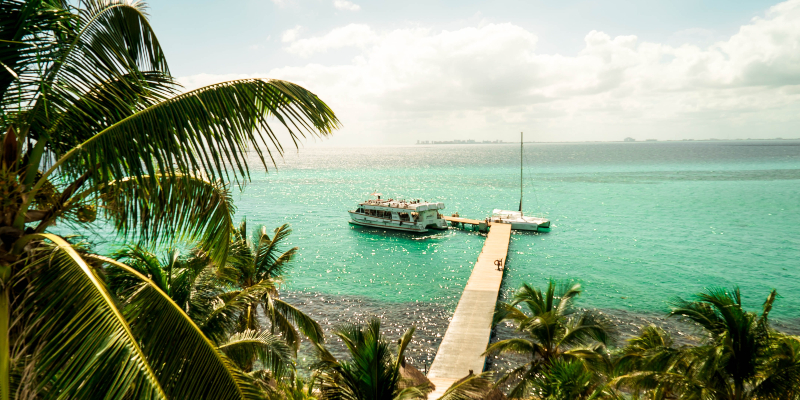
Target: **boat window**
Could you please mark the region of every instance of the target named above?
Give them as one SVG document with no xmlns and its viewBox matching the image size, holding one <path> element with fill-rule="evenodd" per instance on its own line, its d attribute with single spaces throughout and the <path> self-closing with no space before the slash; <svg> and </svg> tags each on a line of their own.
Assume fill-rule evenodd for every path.
<svg viewBox="0 0 800 400">
<path fill-rule="evenodd" d="M 410 221 L 410 218 L 409 213 L 399 213 L 399 217 L 401 221 Z"/>
</svg>

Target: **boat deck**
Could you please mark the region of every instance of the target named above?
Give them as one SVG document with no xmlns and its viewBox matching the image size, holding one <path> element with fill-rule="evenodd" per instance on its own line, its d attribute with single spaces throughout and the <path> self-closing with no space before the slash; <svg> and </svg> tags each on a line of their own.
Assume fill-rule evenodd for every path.
<svg viewBox="0 0 800 400">
<path fill-rule="evenodd" d="M 484 370 L 485 358 L 482 354 L 488 345 L 491 333 L 491 323 L 502 279 L 511 233 L 511 224 L 493 224 L 487 236 L 486 240 L 442 341 L 427 376 L 436 385 L 436 390 L 427 397 L 431 399 L 437 399 L 456 381 L 468 375 L 471 369 L 476 375 Z M 502 260 L 500 271 L 495 264 L 495 260 Z M 445 217 L 445 219 L 451 220 L 455 217 Z M 468 220 L 479 223 L 484 221 Z"/>
</svg>

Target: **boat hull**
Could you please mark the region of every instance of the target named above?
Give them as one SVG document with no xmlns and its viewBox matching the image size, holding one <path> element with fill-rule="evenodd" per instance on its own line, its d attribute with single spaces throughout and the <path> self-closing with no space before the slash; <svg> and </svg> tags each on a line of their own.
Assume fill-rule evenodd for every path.
<svg viewBox="0 0 800 400">
<path fill-rule="evenodd" d="M 357 213 L 350 212 L 351 221 L 348 221 L 352 224 L 369 227 L 396 230 L 410 232 L 423 233 L 428 231 L 428 227 L 423 226 L 420 224 L 380 218 L 376 218 Z"/>
<path fill-rule="evenodd" d="M 550 230 L 549 223 L 543 224 L 532 222 L 523 222 L 511 221 L 503 219 L 492 218 L 490 223 L 497 224 L 510 224 L 513 230 L 525 231 L 542 232 L 549 232 Z"/>
<path fill-rule="evenodd" d="M 386 229 L 419 233 L 424 233 L 429 230 L 426 228 L 421 228 L 400 226 L 391 224 L 372 223 L 361 221 L 350 220 L 349 223 L 355 225 L 377 228 Z"/>
<path fill-rule="evenodd" d="M 531 231 L 539 231 L 539 227 L 538 224 L 520 223 L 511 223 L 511 226 L 513 230 Z"/>
</svg>

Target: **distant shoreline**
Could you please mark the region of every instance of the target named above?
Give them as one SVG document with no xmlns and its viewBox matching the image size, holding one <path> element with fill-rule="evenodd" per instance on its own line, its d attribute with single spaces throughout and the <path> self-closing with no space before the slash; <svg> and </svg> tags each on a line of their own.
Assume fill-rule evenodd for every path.
<svg viewBox="0 0 800 400">
<path fill-rule="evenodd" d="M 525 144 L 569 144 L 592 143 L 667 143 L 712 142 L 762 142 L 766 141 L 781 142 L 800 141 L 800 138 L 780 138 L 758 139 L 749 138 L 747 139 L 677 139 L 657 140 L 653 139 L 641 140 L 598 141 L 524 141 Z M 426 142 L 418 142 L 413 145 L 479 145 L 488 144 L 495 145 L 499 144 L 504 145 L 515 145 L 519 144 L 518 142 L 486 141 L 430 141 Z"/>
</svg>

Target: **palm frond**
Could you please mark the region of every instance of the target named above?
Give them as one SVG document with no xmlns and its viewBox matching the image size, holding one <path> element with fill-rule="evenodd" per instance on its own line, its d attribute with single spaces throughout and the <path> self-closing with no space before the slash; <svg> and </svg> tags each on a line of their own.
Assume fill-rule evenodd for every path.
<svg viewBox="0 0 800 400">
<path fill-rule="evenodd" d="M 19 107 L 29 106 L 38 92 L 35 84 L 63 47 L 62 38 L 72 33 L 78 24 L 78 18 L 63 8 L 49 1 L 6 0 L 0 8 L 0 38 L 3 42 L 3 49 L 0 53 L 0 61 L 4 65 L 0 72 L 0 108 L 4 111 L 17 111 Z"/>
<path fill-rule="evenodd" d="M 539 349 L 539 344 L 525 339 L 517 338 L 507 339 L 496 342 L 490 345 L 483 354 L 485 355 L 496 354 L 505 354 L 510 353 L 528 355 L 534 356 Z"/>
<path fill-rule="evenodd" d="M 438 400 L 471 400 L 484 399 L 492 388 L 492 372 L 485 372 L 477 375 L 472 375 L 450 386 Z"/>
<path fill-rule="evenodd" d="M 246 158 L 248 150 L 254 150 L 266 169 L 262 149 L 271 154 L 267 139 L 279 154 L 283 154 L 283 148 L 267 118 L 274 117 L 288 130 L 293 140 L 308 133 L 325 136 L 338 126 L 338 121 L 329 107 L 312 93 L 292 83 L 278 80 L 246 79 L 215 84 L 188 92 L 159 103 L 113 124 L 64 155 L 51 169 L 63 164 L 67 168 L 77 162 L 83 165 L 98 165 L 96 178 L 102 182 L 131 177 L 141 178 L 172 170 L 187 175 L 200 171 L 210 176 L 212 180 L 221 179 L 231 180 L 230 170 L 236 171 L 232 180 L 250 176 Z"/>
<path fill-rule="evenodd" d="M 405 387 L 398 391 L 392 398 L 392 400 L 426 400 L 429 393 L 433 390 L 430 384 L 425 383 L 417 386 Z"/>
<path fill-rule="evenodd" d="M 218 348 L 224 353 L 243 370 L 252 368 L 252 360 L 256 359 L 271 370 L 273 374 L 279 377 L 286 373 L 293 365 L 292 355 L 293 351 L 281 338 L 266 331 L 245 330 L 247 331 L 236 333 L 227 338 L 225 342 L 220 344 Z"/>
<path fill-rule="evenodd" d="M 157 398 L 166 399 L 170 397 L 159 382 L 157 368 L 152 368 L 137 340 L 136 330 L 129 326 L 127 317 L 118 308 L 115 300 L 97 273 L 71 245 L 61 237 L 51 234 L 32 234 L 21 239 L 16 245 L 23 246 L 35 240 L 43 241 L 31 251 L 28 269 L 22 272 L 31 282 L 29 286 L 30 295 L 23 306 L 23 312 L 38 316 L 32 340 L 44 343 L 40 359 L 36 364 L 40 384 L 60 388 L 56 395 L 62 398 L 88 398 L 99 392 L 110 398 L 121 399 L 125 397 L 149 399 Z"/>
<path fill-rule="evenodd" d="M 139 246 L 128 246 L 112 254 L 113 258 L 122 262 L 149 278 L 164 291 L 169 294 L 168 279 L 165 275 L 161 264 L 156 255 Z M 127 297 L 137 290 L 142 283 L 136 276 L 126 272 L 128 271 L 113 267 L 106 270 L 106 276 L 110 289 L 118 296 L 123 299 Z"/>
<path fill-rule="evenodd" d="M 293 348 L 296 353 L 299 349 L 301 340 L 301 336 L 287 316 L 277 311 L 274 306 L 272 306 L 269 300 L 266 303 L 267 314 L 271 324 L 270 329 L 274 333 L 280 334 L 289 345 Z"/>
<path fill-rule="evenodd" d="M 587 311 L 572 319 L 566 324 L 566 329 L 559 343 L 569 345 L 583 345 L 591 343 L 593 341 L 608 345 L 614 337 L 614 327 L 607 319 L 598 314 Z"/>
<path fill-rule="evenodd" d="M 292 232 L 287 223 L 275 229 L 272 239 L 266 232 L 266 228 L 262 226 L 258 235 L 255 257 L 255 267 L 258 274 L 264 277 L 275 278 L 284 274 L 287 265 L 294 257 L 298 250 L 297 246 L 282 253 L 280 247 L 282 243 L 288 239 Z"/>
<path fill-rule="evenodd" d="M 407 347 L 410 343 L 414 334 L 416 327 L 412 326 L 403 334 L 399 340 L 397 350 L 397 356 L 395 364 L 395 367 L 399 369 L 402 364 L 404 359 L 404 354 Z"/>
<path fill-rule="evenodd" d="M 206 336 L 216 341 L 222 341 L 227 334 L 234 331 L 238 323 L 238 318 L 250 308 L 256 307 L 264 296 L 275 289 L 274 284 L 271 280 L 264 280 L 241 291 L 236 291 L 234 295 L 227 299 L 222 304 L 207 315 L 205 319 L 199 322 L 199 325 Z"/>
<path fill-rule="evenodd" d="M 51 146 L 55 154 L 64 154 L 74 146 L 88 140 L 93 134 L 102 130 L 119 121 L 169 98 L 176 94 L 177 85 L 170 76 L 158 71 L 144 71 L 140 73 L 129 73 L 90 85 L 79 96 L 64 103 L 59 117 L 49 129 L 53 134 Z"/>
<path fill-rule="evenodd" d="M 496 305 L 494 314 L 493 315 L 492 326 L 495 326 L 504 321 L 512 321 L 517 323 L 518 325 L 528 318 L 530 317 L 524 313 L 514 305 L 506 302 L 498 301 Z"/>
<path fill-rule="evenodd" d="M 153 177 L 147 176 L 139 178 L 133 177 L 113 182 L 100 188 L 105 213 L 114 223 L 116 229 L 123 235 L 139 238 L 143 242 L 162 245 L 172 244 L 177 240 L 199 242 L 201 250 L 207 254 L 216 265 L 225 265 L 230 246 L 230 238 L 235 229 L 233 218 L 235 208 L 229 189 L 220 182 L 212 182 L 197 176 L 159 174 Z"/>
<path fill-rule="evenodd" d="M 135 335 L 140 341 L 150 364 L 154 366 L 169 398 L 240 399 L 259 399 L 262 394 L 260 389 L 227 357 L 204 335 L 199 327 L 162 291 L 146 277 L 128 266 L 109 258 L 93 256 L 93 258 L 126 270 L 130 273 L 139 277 L 146 285 L 134 295 L 127 299 L 124 313 Z"/>
<path fill-rule="evenodd" d="M 297 308 L 277 298 L 273 298 L 271 301 L 272 306 L 276 311 L 276 312 L 285 316 L 290 321 L 295 324 L 301 333 L 307 337 L 311 341 L 315 343 L 320 343 L 324 342 L 324 334 L 320 325 L 312 318 L 301 311 Z"/>
</svg>

